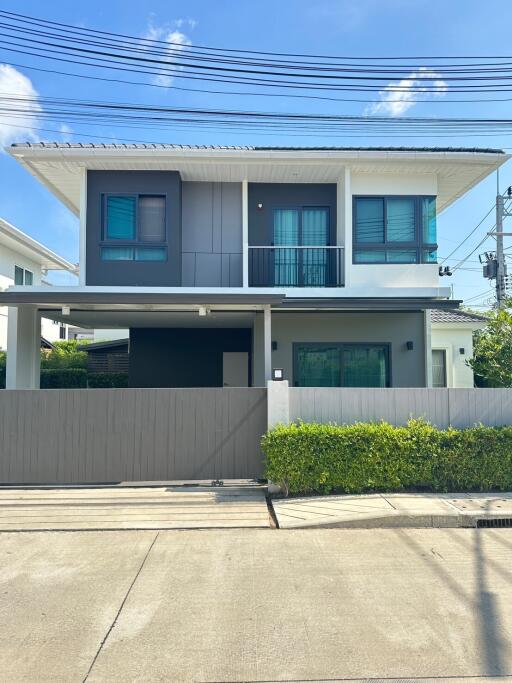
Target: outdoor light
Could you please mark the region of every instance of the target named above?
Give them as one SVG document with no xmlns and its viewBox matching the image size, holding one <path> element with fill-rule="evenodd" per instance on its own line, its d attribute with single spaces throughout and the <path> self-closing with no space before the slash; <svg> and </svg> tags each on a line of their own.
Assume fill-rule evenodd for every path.
<svg viewBox="0 0 512 683">
<path fill-rule="evenodd" d="M 280 368 L 274 368 L 272 371 L 272 377 L 273 381 L 282 381 L 284 378 L 284 370 Z"/>
<path fill-rule="evenodd" d="M 406 344 L 406 349 L 410 351 L 414 349 L 414 345 L 413 341 L 407 341 Z"/>
<path fill-rule="evenodd" d="M 65 316 L 69 316 L 70 314 L 70 307 L 68 306 L 62 306 L 62 315 Z"/>
<path fill-rule="evenodd" d="M 272 341 L 271 346 L 271 347 L 273 351 L 277 350 L 278 346 L 278 345 L 277 341 Z"/>
<path fill-rule="evenodd" d="M 465 348 L 461 347 L 459 349 L 459 354 L 461 355 L 465 355 Z"/>
<path fill-rule="evenodd" d="M 257 204 L 257 208 L 258 210 L 262 210 L 263 209 L 263 205 L 261 202 Z"/>
<path fill-rule="evenodd" d="M 198 311 L 199 315 L 199 316 L 203 317 L 207 315 L 208 313 L 208 311 L 206 307 L 199 307 Z"/>
</svg>

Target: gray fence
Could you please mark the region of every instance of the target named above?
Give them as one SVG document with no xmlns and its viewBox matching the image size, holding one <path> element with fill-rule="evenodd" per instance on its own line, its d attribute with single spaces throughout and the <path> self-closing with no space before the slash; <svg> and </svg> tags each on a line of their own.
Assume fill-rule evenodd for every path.
<svg viewBox="0 0 512 683">
<path fill-rule="evenodd" d="M 450 425 L 457 427 L 466 427 L 478 423 L 494 426 L 512 425 L 512 389 L 447 389 L 403 388 L 379 389 L 357 388 L 289 388 L 289 421 L 300 419 L 306 422 L 335 422 L 340 424 L 361 421 L 378 421 L 383 420 L 396 425 L 404 425 L 411 417 L 424 418 L 442 429 Z"/>
<path fill-rule="evenodd" d="M 0 392 L 0 483 L 85 483 L 170 480 L 182 479 L 253 478 L 261 476 L 263 467 L 259 443 L 267 424 L 267 401 L 265 389 L 251 388 L 205 389 L 102 389 L 80 390 L 12 390 Z"/>
</svg>

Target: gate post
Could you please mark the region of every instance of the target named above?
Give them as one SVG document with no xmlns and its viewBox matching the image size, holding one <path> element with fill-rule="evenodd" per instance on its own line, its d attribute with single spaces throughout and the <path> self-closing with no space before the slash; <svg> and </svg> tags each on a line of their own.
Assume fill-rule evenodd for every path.
<svg viewBox="0 0 512 683">
<path fill-rule="evenodd" d="M 267 428 L 271 429 L 278 424 L 289 425 L 289 386 L 287 380 L 277 381 L 267 381 Z"/>
</svg>

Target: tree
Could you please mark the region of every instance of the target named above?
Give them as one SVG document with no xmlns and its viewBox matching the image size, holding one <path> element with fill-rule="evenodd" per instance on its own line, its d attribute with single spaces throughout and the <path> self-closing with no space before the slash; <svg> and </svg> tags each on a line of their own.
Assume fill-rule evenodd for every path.
<svg viewBox="0 0 512 683">
<path fill-rule="evenodd" d="M 475 374 L 475 380 L 478 386 L 502 388 L 512 387 L 512 311 L 505 309 L 491 311 L 487 316 L 488 322 L 485 328 L 476 332 L 474 336 L 474 345 L 473 358 L 468 361 Z M 512 303 L 508 301 L 507 307 Z"/>
</svg>

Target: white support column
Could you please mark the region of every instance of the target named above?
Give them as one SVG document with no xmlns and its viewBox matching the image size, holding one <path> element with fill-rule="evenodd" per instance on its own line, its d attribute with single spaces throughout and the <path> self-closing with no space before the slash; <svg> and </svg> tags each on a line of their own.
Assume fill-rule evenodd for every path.
<svg viewBox="0 0 512 683">
<path fill-rule="evenodd" d="M 343 210 L 344 246 L 344 262 L 345 266 L 344 273 L 344 283 L 345 287 L 349 287 L 351 283 L 352 261 L 352 202 L 351 179 L 351 169 L 345 166 L 343 178 Z M 340 193 L 340 188 L 338 183 L 338 197 Z"/>
<path fill-rule="evenodd" d="M 248 244 L 249 242 L 248 237 L 249 215 L 248 188 L 248 181 L 244 180 L 242 183 L 242 249 L 243 279 L 242 283 L 244 288 L 249 288 L 249 251 Z"/>
<path fill-rule="evenodd" d="M 287 380 L 281 381 L 271 381 L 267 382 L 267 424 L 269 430 L 279 424 L 288 425 L 290 421 L 289 396 L 289 385 Z"/>
<path fill-rule="evenodd" d="M 431 328 L 431 311 L 427 308 L 424 312 L 424 334 L 425 356 L 425 386 L 429 388 L 433 387 L 432 364 L 432 351 Z"/>
<path fill-rule="evenodd" d="M 8 318 L 8 332 L 6 378 L 6 389 L 38 389 L 40 385 L 40 356 L 41 334 L 41 318 L 36 306 L 22 306 L 18 308 L 9 307 Z"/>
<path fill-rule="evenodd" d="M 80 196 L 80 212 L 79 235 L 79 286 L 86 286 L 86 229 L 87 207 L 87 169 L 82 167 L 81 171 Z"/>
<path fill-rule="evenodd" d="M 265 306 L 264 311 L 264 362 L 265 384 L 272 379 L 272 348 L 271 325 L 271 310 L 270 306 Z"/>
</svg>

